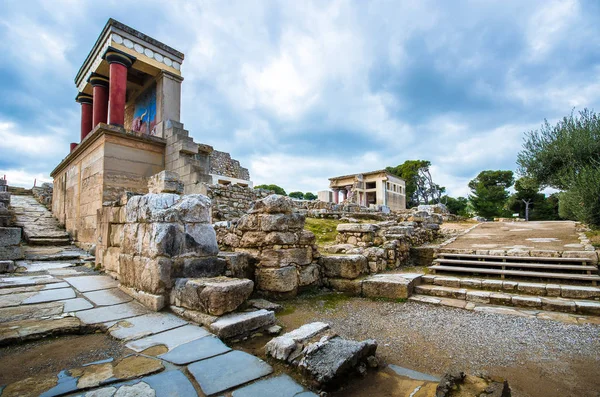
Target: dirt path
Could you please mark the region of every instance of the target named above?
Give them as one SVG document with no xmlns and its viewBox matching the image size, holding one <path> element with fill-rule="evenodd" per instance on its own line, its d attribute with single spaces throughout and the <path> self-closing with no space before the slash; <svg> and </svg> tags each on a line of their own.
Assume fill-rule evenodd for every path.
<svg viewBox="0 0 600 397">
<path fill-rule="evenodd" d="M 386 362 L 438 376 L 453 368 L 474 372 L 483 370 L 492 375 L 508 378 L 515 397 L 545 397 L 560 396 L 597 397 L 600 386 L 600 325 L 573 325 L 550 321 L 495 314 L 489 314 L 414 303 L 378 302 L 360 298 L 326 297 L 291 301 L 286 304 L 286 310 L 278 318 L 288 331 L 310 321 L 325 321 L 342 336 L 354 339 L 374 338 L 379 342 L 378 356 Z M 366 380 L 356 380 L 337 396 L 371 397 L 375 395 L 393 395 L 384 373 Z"/>
</svg>

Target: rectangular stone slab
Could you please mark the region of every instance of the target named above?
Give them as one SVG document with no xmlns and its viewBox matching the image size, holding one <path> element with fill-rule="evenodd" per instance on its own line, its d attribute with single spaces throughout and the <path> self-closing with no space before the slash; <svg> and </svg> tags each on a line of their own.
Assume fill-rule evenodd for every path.
<svg viewBox="0 0 600 397">
<path fill-rule="evenodd" d="M 136 302 L 131 302 L 122 304 L 91 309 L 78 312 L 76 315 L 84 324 L 91 324 L 104 323 L 110 321 L 118 320 L 141 315 L 148 313 L 148 310 Z"/>
<path fill-rule="evenodd" d="M 233 351 L 228 353 L 191 364 L 187 368 L 199 384 L 202 390 L 206 395 L 210 395 L 224 391 L 244 384 L 270 374 L 273 371 L 271 366 L 256 357 L 241 351 Z"/>
<path fill-rule="evenodd" d="M 299 396 L 308 397 L 317 397 L 317 395 L 311 392 L 307 392 L 304 388 L 287 375 L 283 374 L 281 375 L 261 380 L 252 384 L 233 391 L 232 396 L 235 397 L 253 397 L 257 396 L 264 397 L 295 397 Z"/>
<path fill-rule="evenodd" d="M 63 281 L 48 275 L 41 275 L 39 276 L 34 276 L 12 277 L 0 278 L 0 288 L 19 286 L 25 286 L 45 284 L 59 283 Z"/>
<path fill-rule="evenodd" d="M 39 292 L 35 295 L 24 300 L 21 304 L 28 304 L 49 302 L 61 300 L 71 299 L 76 297 L 75 291 L 71 288 L 63 288 L 59 289 L 55 289 L 45 290 Z"/>
<path fill-rule="evenodd" d="M 206 330 L 198 326 L 189 324 L 184 326 L 160 333 L 135 341 L 129 343 L 125 346 L 137 352 L 145 350 L 150 347 L 160 345 L 165 345 L 170 351 L 176 347 L 188 342 L 210 335 L 212 335 Z"/>
<path fill-rule="evenodd" d="M 71 267 L 75 264 L 66 262 L 34 262 L 30 263 L 26 262 L 20 262 L 19 265 L 25 267 L 27 272 L 38 272 L 45 271 L 53 269 L 61 269 Z"/>
<path fill-rule="evenodd" d="M 71 277 L 63 279 L 81 292 L 86 292 L 119 287 L 118 286 L 118 282 L 115 280 L 107 276 L 95 275 L 97 276 L 87 276 Z"/>
<path fill-rule="evenodd" d="M 101 290 L 84 293 L 83 294 L 86 298 L 92 302 L 97 306 L 105 306 L 112 305 L 129 302 L 133 299 L 121 290 L 117 288 L 113 288 L 111 289 Z"/>
<path fill-rule="evenodd" d="M 128 341 L 138 339 L 172 329 L 186 325 L 187 321 L 168 313 L 152 313 L 120 321 L 110 327 L 109 332 L 112 337 L 119 339 Z"/>
<path fill-rule="evenodd" d="M 84 298 L 77 298 L 73 299 L 70 299 L 59 302 L 64 304 L 63 312 L 66 313 L 74 312 L 93 308 L 94 306 Z"/>
<path fill-rule="evenodd" d="M 185 365 L 197 361 L 212 357 L 231 351 L 231 349 L 218 338 L 213 336 L 207 336 L 184 344 L 177 347 L 167 353 L 157 356 L 160 358 L 178 365 Z"/>
</svg>

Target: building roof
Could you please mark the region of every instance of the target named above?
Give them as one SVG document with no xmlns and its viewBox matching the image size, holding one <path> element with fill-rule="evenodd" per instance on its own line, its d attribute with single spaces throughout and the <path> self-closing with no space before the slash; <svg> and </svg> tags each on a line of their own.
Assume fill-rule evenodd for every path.
<svg viewBox="0 0 600 397">
<path fill-rule="evenodd" d="M 367 175 L 371 175 L 375 174 L 384 173 L 390 176 L 392 176 L 398 179 L 403 180 L 405 180 L 395 175 L 384 169 L 380 170 L 373 171 L 353 174 L 329 178 L 330 181 L 347 178 L 354 177 L 358 175 L 363 175 L 363 176 Z"/>
</svg>

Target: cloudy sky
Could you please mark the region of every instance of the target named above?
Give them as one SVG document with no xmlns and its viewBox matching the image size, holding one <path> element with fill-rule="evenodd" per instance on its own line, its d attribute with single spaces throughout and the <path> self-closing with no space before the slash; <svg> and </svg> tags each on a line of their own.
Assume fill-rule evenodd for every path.
<svg viewBox="0 0 600 397">
<path fill-rule="evenodd" d="M 391 167 L 412 158 L 431 160 L 433 178 L 455 196 L 468 194 L 467 182 L 484 169 L 514 169 L 524 132 L 538 128 L 545 118 L 551 122 L 584 107 L 600 110 L 600 4 L 597 0 L 391 1 L 165 1 L 0 0 L 0 172 L 14 185 L 31 186 L 34 178 L 49 181 L 49 173 L 68 152 L 69 142 L 79 140 L 79 105 L 73 101 L 77 91 L 72 79 L 110 16 L 185 53 L 182 107 L 182 120 L 194 139 L 231 154 L 249 168 L 254 184 L 275 183 L 289 191 L 317 191 L 328 187 L 327 177 Z"/>
</svg>

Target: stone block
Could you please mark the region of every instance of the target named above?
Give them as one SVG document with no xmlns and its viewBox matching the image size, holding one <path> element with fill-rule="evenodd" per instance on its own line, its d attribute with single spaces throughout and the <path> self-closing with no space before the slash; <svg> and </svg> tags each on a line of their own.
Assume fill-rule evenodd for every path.
<svg viewBox="0 0 600 397">
<path fill-rule="evenodd" d="M 561 292 L 560 296 L 564 298 L 581 299 L 595 299 L 600 298 L 600 287 L 577 286 L 573 286 L 563 285 L 560 286 Z"/>
<path fill-rule="evenodd" d="M 299 284 L 299 277 L 295 266 L 287 266 L 289 267 L 273 268 L 260 268 L 256 270 L 256 276 L 257 288 L 260 290 L 270 292 L 283 293 L 296 292 Z"/>
<path fill-rule="evenodd" d="M 311 245 L 315 244 L 316 238 L 313 232 L 306 230 L 302 230 L 300 233 L 298 244 L 303 245 Z"/>
<path fill-rule="evenodd" d="M 329 278 L 326 283 L 329 287 L 336 291 L 343 292 L 350 294 L 354 296 L 360 296 L 362 293 L 362 285 L 363 279 L 355 279 L 333 278 Z"/>
<path fill-rule="evenodd" d="M 596 252 L 594 251 L 565 251 L 561 254 L 563 258 L 575 258 L 590 259 L 592 264 L 597 264 L 598 262 L 598 256 Z"/>
<path fill-rule="evenodd" d="M 225 274 L 226 264 L 226 260 L 213 256 L 212 257 L 192 258 L 177 258 L 173 260 L 173 277 L 192 278 L 217 277 Z"/>
<path fill-rule="evenodd" d="M 254 284 L 251 280 L 243 279 L 233 279 L 225 277 L 217 277 L 213 278 L 176 279 L 175 286 L 171 292 L 171 304 L 217 316 L 234 311 L 250 296 L 253 290 Z"/>
<path fill-rule="evenodd" d="M 368 272 L 368 262 L 366 257 L 362 255 L 333 255 L 331 256 L 324 256 L 320 258 L 319 262 L 322 268 L 325 277 L 354 279 Z"/>
<path fill-rule="evenodd" d="M 564 312 L 571 313 L 576 311 L 576 305 L 574 301 L 558 299 L 541 298 L 542 309 L 552 311 Z"/>
<path fill-rule="evenodd" d="M 163 257 L 155 258 L 149 258 L 125 254 L 121 254 L 119 263 L 120 271 L 120 280 L 124 285 L 153 294 L 162 294 L 172 286 L 171 272 L 172 268 L 172 260 Z"/>
<path fill-rule="evenodd" d="M 231 338 L 249 334 L 251 332 L 263 328 L 271 326 L 275 324 L 275 316 L 272 311 L 264 310 L 258 310 L 253 312 L 233 313 L 227 314 L 221 317 L 210 325 L 209 329 L 219 337 L 222 338 Z"/>
<path fill-rule="evenodd" d="M 490 292 L 480 291 L 469 291 L 466 296 L 466 300 L 471 302 L 480 303 L 490 303 Z"/>
<path fill-rule="evenodd" d="M 576 301 L 576 308 L 577 312 L 583 314 L 596 316 L 600 316 L 600 302 L 594 301 Z"/>
<path fill-rule="evenodd" d="M 503 288 L 503 281 L 501 280 L 482 280 L 481 283 L 481 288 L 484 289 L 496 291 L 501 291 Z"/>
<path fill-rule="evenodd" d="M 303 344 L 320 333 L 329 329 L 328 323 L 318 322 L 311 323 L 305 324 L 298 328 L 281 336 L 274 338 L 265 345 L 265 351 L 266 355 L 282 361 L 287 361 L 290 356 L 295 350 L 303 348 Z"/>
<path fill-rule="evenodd" d="M 375 354 L 377 348 L 377 344 L 374 340 L 358 341 L 347 340 L 337 337 L 326 341 L 316 348 L 309 350 L 299 363 L 299 367 L 303 373 L 307 374 L 319 384 L 322 385 L 334 384 L 346 377 L 361 361 Z"/>
<path fill-rule="evenodd" d="M 366 297 L 375 298 L 400 299 L 407 299 L 411 293 L 414 287 L 416 278 L 406 278 L 398 274 L 378 274 L 364 279 L 362 283 L 362 295 Z"/>
<path fill-rule="evenodd" d="M 264 214 L 260 215 L 260 230 L 265 232 L 280 231 L 299 231 L 303 229 L 305 222 L 305 216 L 298 213 L 293 213 L 291 214 Z"/>
<path fill-rule="evenodd" d="M 441 277 L 435 277 L 434 284 L 437 285 L 449 287 L 453 287 L 457 288 L 461 287 L 461 281 L 459 278 L 453 277 L 443 277 L 439 276 Z"/>
<path fill-rule="evenodd" d="M 266 239 L 267 233 L 259 231 L 249 231 L 244 233 L 239 243 L 239 247 L 246 248 L 257 247 L 261 247 L 266 245 Z"/>
<path fill-rule="evenodd" d="M 294 245 L 299 243 L 299 233 L 289 232 L 271 232 L 265 235 L 264 241 L 266 245 Z M 243 236 L 245 237 L 249 233 L 247 233 Z M 242 242 L 244 239 L 242 237 Z"/>
<path fill-rule="evenodd" d="M 318 284 L 320 280 L 320 276 L 319 269 L 317 265 L 312 264 L 310 265 L 300 267 L 298 274 L 299 287 L 303 287 L 310 286 Z"/>
<path fill-rule="evenodd" d="M 554 297 L 560 297 L 561 295 L 561 286 L 558 284 L 547 284 L 546 286 L 546 290 L 547 296 Z"/>
<path fill-rule="evenodd" d="M 517 286 L 517 291 L 523 293 L 531 295 L 544 296 L 546 295 L 546 285 L 544 284 L 528 283 L 520 282 Z"/>
<path fill-rule="evenodd" d="M 15 268 L 14 263 L 12 260 L 0 260 L 0 273 L 10 273 L 14 272 Z"/>
<path fill-rule="evenodd" d="M 460 279 L 460 287 L 465 288 L 474 288 L 478 289 L 482 287 L 482 280 L 474 279 Z"/>
<path fill-rule="evenodd" d="M 373 224 L 349 223 L 342 223 L 337 226 L 336 230 L 340 233 L 366 233 L 370 232 L 372 233 L 377 231 L 378 227 Z"/>
<path fill-rule="evenodd" d="M 187 223 L 185 226 L 185 242 L 183 254 L 192 254 L 198 256 L 214 256 L 218 254 L 219 250 L 217 243 L 215 230 L 211 224 L 191 224 Z"/>
<path fill-rule="evenodd" d="M 293 200 L 288 197 L 280 195 L 273 194 L 255 202 L 252 208 L 249 213 L 265 213 L 274 214 L 272 213 L 291 214 L 294 207 Z"/>
<path fill-rule="evenodd" d="M 184 186 L 180 179 L 178 173 L 164 170 L 157 174 L 150 177 L 148 183 L 149 193 L 169 193 L 182 194 L 183 192 Z"/>
<path fill-rule="evenodd" d="M 540 307 L 542 306 L 542 302 L 540 298 L 534 297 L 516 295 L 512 297 L 512 303 L 514 306 L 531 307 Z"/>
<path fill-rule="evenodd" d="M 260 255 L 260 262 L 258 265 L 261 267 L 283 267 L 293 265 L 303 266 L 312 263 L 312 249 L 309 247 L 303 247 L 301 248 L 277 249 L 264 249 Z"/>
<path fill-rule="evenodd" d="M 140 303 L 149 309 L 157 312 L 165 307 L 165 297 L 162 295 L 151 294 L 143 291 L 139 291 L 133 288 L 124 286 L 125 285 L 119 285 L 119 288 Z"/>
<path fill-rule="evenodd" d="M 13 245 L 15 246 L 0 246 L 0 260 L 16 260 L 23 259 L 24 257 L 23 251 L 21 246 L 17 245 Z"/>
<path fill-rule="evenodd" d="M 124 225 L 120 224 L 114 224 L 110 225 L 110 231 L 109 242 L 110 246 L 120 247 L 122 242 L 124 238 Z"/>
<path fill-rule="evenodd" d="M 490 296 L 490 304 L 497 305 L 511 305 L 512 299 L 511 295 L 499 293 L 491 293 Z"/>
<path fill-rule="evenodd" d="M 245 253 L 239 252 L 220 252 L 218 257 L 225 261 L 226 266 L 225 275 L 236 278 L 245 278 L 254 280 L 255 267 L 251 256 Z"/>
<path fill-rule="evenodd" d="M 0 227 L 0 247 L 3 247 L 15 245 L 19 245 L 21 241 L 21 228 L 13 227 Z"/>
<path fill-rule="evenodd" d="M 107 271 L 116 273 L 120 273 L 119 259 L 121 252 L 121 247 L 110 247 L 102 251 L 101 256 L 102 254 L 102 267 Z"/>
</svg>

